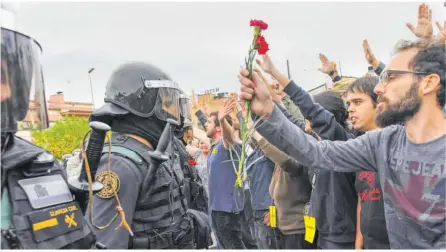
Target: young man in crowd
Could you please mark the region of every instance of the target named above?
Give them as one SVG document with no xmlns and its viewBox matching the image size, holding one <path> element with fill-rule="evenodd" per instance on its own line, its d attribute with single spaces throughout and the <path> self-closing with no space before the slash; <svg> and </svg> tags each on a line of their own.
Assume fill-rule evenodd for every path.
<svg viewBox="0 0 446 252">
<path fill-rule="evenodd" d="M 374 90 L 378 97 L 378 103 L 376 109 L 376 124 L 386 129 L 371 131 L 355 139 L 344 142 L 323 141 L 319 143 L 307 135 L 285 118 L 274 104 L 263 81 L 255 73 L 252 81 L 247 78 L 247 71 L 243 69 L 240 76 L 241 88 L 241 97 L 246 100 L 252 100 L 251 108 L 254 113 L 264 117 L 262 124 L 257 127 L 258 132 L 274 145 L 303 164 L 315 168 L 326 169 L 341 172 L 353 172 L 367 170 L 379 173 L 380 182 L 383 189 L 384 203 L 387 229 L 391 248 L 396 249 L 410 248 L 414 249 L 438 248 L 446 248 L 445 225 L 445 202 L 446 180 L 444 173 L 446 156 L 446 122 L 442 110 L 445 103 L 445 43 L 434 44 L 429 39 L 412 43 L 408 42 L 399 46 L 396 53 L 381 74 L 380 81 Z M 394 125 L 403 122 L 404 126 Z"/>
<path fill-rule="evenodd" d="M 384 204 L 382 194 L 382 190 L 379 180 L 379 174 L 368 171 L 356 172 L 356 182 L 355 187 L 359 195 L 358 208 L 356 238 L 355 249 L 386 249 L 390 248 L 387 232 L 384 211 Z M 379 129 L 375 122 L 375 111 L 377 103 L 377 95 L 373 92 L 378 82 L 378 78 L 374 77 L 363 77 L 352 83 L 348 88 L 346 92 L 346 103 L 348 107 L 349 117 L 355 130 L 358 131 L 358 135 L 368 131 Z"/>
<path fill-rule="evenodd" d="M 209 206 L 213 229 L 217 239 L 222 249 L 244 249 L 246 248 L 242 240 L 241 224 L 244 204 L 243 192 L 235 188 L 236 176 L 233 165 L 238 168 L 238 161 L 230 161 L 237 158 L 237 154 L 234 150 L 240 154 L 241 146 L 233 140 L 232 118 L 228 115 L 234 110 L 235 100 L 228 100 L 218 112 L 211 113 L 205 125 L 207 137 L 212 138 L 213 142 L 208 156 L 209 182 Z"/>
</svg>

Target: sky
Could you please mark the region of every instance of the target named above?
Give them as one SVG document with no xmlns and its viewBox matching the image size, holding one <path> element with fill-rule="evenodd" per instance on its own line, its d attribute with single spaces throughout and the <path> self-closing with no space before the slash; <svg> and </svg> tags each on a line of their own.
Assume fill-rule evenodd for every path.
<svg viewBox="0 0 446 252">
<path fill-rule="evenodd" d="M 249 24 L 250 19 L 262 19 L 270 25 L 263 33 L 270 46 L 270 56 L 277 67 L 286 74 L 286 59 L 290 62 L 291 75 L 294 81 L 306 89 L 310 89 L 325 83 L 326 76 L 317 70 L 320 66 L 318 54 L 322 52 L 331 60 L 338 62 L 343 76 L 360 76 L 366 72 L 368 65 L 364 57 L 362 46 L 362 40 L 367 38 L 376 57 L 385 62 L 389 60 L 395 44 L 401 39 L 414 40 L 414 36 L 405 24 L 409 22 L 415 25 L 417 20 L 418 3 L 386 3 L 382 2 L 362 3 L 307 3 L 303 2 L 267 3 L 218 3 L 214 2 L 178 3 L 135 2 L 21 2 L 16 13 L 16 29 L 35 38 L 43 47 L 42 61 L 47 95 L 62 91 L 67 101 L 91 102 L 91 96 L 88 72 L 89 68 L 96 68 L 91 74 L 95 107 L 102 105 L 107 81 L 112 72 L 121 64 L 131 61 L 143 61 L 156 65 L 166 72 L 189 94 L 193 88 L 196 92 L 217 87 L 222 91 L 240 91 L 237 75 L 249 48 L 253 32 Z M 446 8 L 443 2 L 429 3 L 433 11 L 433 21 L 443 21 L 446 17 Z M 434 25 L 434 35 L 439 30 Z"/>
</svg>

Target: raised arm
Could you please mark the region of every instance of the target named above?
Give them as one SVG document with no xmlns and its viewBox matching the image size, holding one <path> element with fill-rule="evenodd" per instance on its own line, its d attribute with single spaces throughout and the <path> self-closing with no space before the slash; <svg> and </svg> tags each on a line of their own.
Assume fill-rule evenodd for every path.
<svg viewBox="0 0 446 252">
<path fill-rule="evenodd" d="M 233 129 L 231 125 L 228 122 L 226 118 L 233 110 L 235 106 L 236 101 L 232 99 L 228 99 L 220 109 L 218 113 L 218 118 L 220 125 L 223 137 L 223 141 L 225 149 L 229 149 L 227 148 L 234 143 L 233 134 Z"/>
<path fill-rule="evenodd" d="M 272 144 L 304 165 L 310 167 L 337 171 L 342 172 L 354 172 L 366 169 L 377 172 L 374 150 L 375 145 L 373 133 L 367 134 L 353 140 L 346 141 L 330 141 L 324 140 L 319 143 L 312 137 L 304 133 L 303 131 L 286 119 L 279 109 L 275 106 L 269 118 L 262 123 L 257 129 L 260 134 Z"/>
<path fill-rule="evenodd" d="M 303 166 L 297 161 L 293 158 L 281 151 L 271 144 L 257 132 L 254 132 L 253 137 L 258 143 L 259 147 L 263 152 L 266 157 L 267 157 L 285 171 L 296 176 L 299 176 L 307 173 L 307 169 Z"/>
<path fill-rule="evenodd" d="M 279 149 L 295 159 L 304 166 L 342 172 L 353 172 L 365 170 L 377 171 L 377 166 L 375 158 L 375 149 L 379 141 L 380 131 L 373 131 L 353 140 L 340 142 L 322 141 L 319 143 L 312 137 L 306 134 L 299 128 L 288 120 L 273 102 L 265 83 L 255 74 L 253 74 L 253 81 L 247 78 L 248 72 L 244 68 L 240 73 L 239 77 L 241 84 L 241 98 L 247 100 L 252 100 L 251 107 L 252 111 L 261 116 L 265 115 L 266 119 L 257 127 L 257 131 L 267 140 Z"/>
<path fill-rule="evenodd" d="M 371 49 L 367 40 L 363 40 L 363 48 L 365 57 L 367 61 L 373 68 L 374 72 L 378 75 L 380 75 L 386 65 L 382 62 L 377 59 Z"/>
<path fill-rule="evenodd" d="M 311 97 L 307 92 L 283 75 L 273 64 L 269 56 L 263 56 L 263 61 L 259 61 L 261 66 L 266 71 L 270 71 L 272 76 L 279 81 L 280 84 L 284 86 L 284 91 L 298 108 L 304 117 L 311 122 L 313 130 L 323 139 L 336 140 L 346 140 L 351 138 L 354 136 L 341 125 L 336 120 L 332 113 L 326 110 L 321 106 L 313 101 Z M 321 60 L 324 66 L 319 70 L 327 73 L 334 65 L 329 63 L 325 56 L 322 53 Z M 334 139 L 336 135 L 337 139 Z"/>
</svg>

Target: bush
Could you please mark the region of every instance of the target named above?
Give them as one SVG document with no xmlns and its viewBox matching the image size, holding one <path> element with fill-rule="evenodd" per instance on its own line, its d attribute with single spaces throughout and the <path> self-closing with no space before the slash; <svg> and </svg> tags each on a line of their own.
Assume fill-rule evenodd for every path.
<svg viewBox="0 0 446 252">
<path fill-rule="evenodd" d="M 84 136 L 91 129 L 88 125 L 88 119 L 79 117 L 72 116 L 70 117 L 66 117 L 62 120 L 58 121 L 51 127 L 47 129 L 39 131 L 35 130 L 31 132 L 32 137 L 35 144 L 51 152 L 57 159 L 61 160 L 63 155 L 72 153 L 73 150 L 77 149 L 80 145 Z"/>
</svg>

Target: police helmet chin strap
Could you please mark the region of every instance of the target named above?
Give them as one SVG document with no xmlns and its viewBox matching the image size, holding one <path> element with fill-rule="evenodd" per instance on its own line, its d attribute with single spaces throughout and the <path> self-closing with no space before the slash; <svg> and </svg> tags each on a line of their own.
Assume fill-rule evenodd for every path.
<svg viewBox="0 0 446 252">
<path fill-rule="evenodd" d="M 105 138 L 111 139 L 111 129 L 109 125 L 101 122 L 91 122 L 89 126 L 93 129 L 85 135 L 81 146 L 81 150 L 84 162 L 80 177 L 76 178 L 82 186 L 78 186 L 82 189 L 86 187 L 82 184 L 85 180 L 85 175 L 88 180 L 89 207 L 90 211 L 90 223 L 96 228 L 101 230 L 109 227 L 118 216 L 119 214 L 121 221 L 116 229 L 122 226 L 129 232 L 130 236 L 134 236 L 130 226 L 126 220 L 124 211 L 122 207 L 115 187 L 112 186 L 113 193 L 117 203 L 116 213 L 109 223 L 103 226 L 97 226 L 93 220 L 93 191 L 98 191 L 102 189 L 103 185 L 96 181 L 92 182 L 98 168 L 99 163 Z M 109 148 L 107 162 L 107 166 L 108 176 L 111 177 L 110 163 L 111 153 L 111 144 L 109 144 Z M 90 135 L 88 146 L 86 151 L 85 144 L 88 135 Z M 73 181 L 73 184 L 70 184 L 71 186 L 76 185 L 76 181 Z M 107 132 L 110 132 L 110 136 L 107 136 Z M 94 166 L 90 167 L 90 162 Z M 99 183 L 100 187 L 96 184 Z"/>
</svg>

